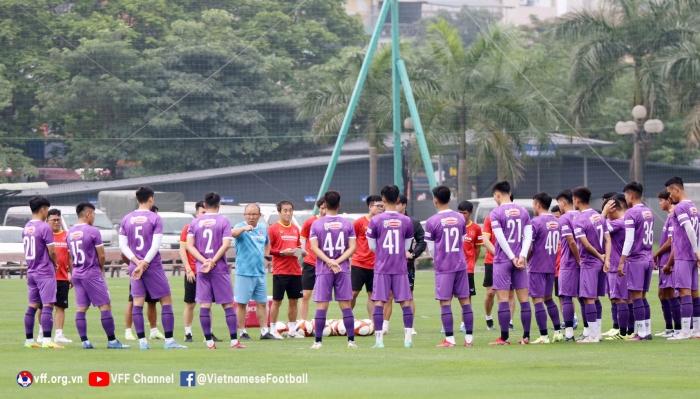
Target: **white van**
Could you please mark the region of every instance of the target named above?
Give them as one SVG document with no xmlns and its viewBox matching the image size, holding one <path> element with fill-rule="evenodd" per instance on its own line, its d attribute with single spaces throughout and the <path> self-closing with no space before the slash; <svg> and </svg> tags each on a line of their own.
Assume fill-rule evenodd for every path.
<svg viewBox="0 0 700 399">
<path fill-rule="evenodd" d="M 95 210 L 95 221 L 93 225 L 99 229 L 105 247 L 114 246 L 118 246 L 118 233 L 112 225 L 105 213 L 98 209 Z M 32 213 L 28 206 L 10 207 L 6 213 L 4 221 L 4 226 L 9 226 L 24 227 L 28 221 L 32 219 Z M 78 222 L 78 218 L 75 206 L 53 206 L 49 209 L 58 209 L 61 211 L 62 223 L 62 229 L 67 230 Z"/>
<path fill-rule="evenodd" d="M 491 211 L 497 207 L 496 201 L 491 197 L 487 197 L 485 198 L 481 198 L 470 200 L 469 201 L 473 203 L 475 208 L 474 212 L 472 216 L 472 220 L 483 228 L 484 221 Z M 513 202 L 521 206 L 527 210 L 531 218 L 535 218 L 531 199 L 515 199 Z"/>
<path fill-rule="evenodd" d="M 163 236 L 160 248 L 163 249 L 180 249 L 180 239 L 183 227 L 191 223 L 194 218 L 193 216 L 187 213 L 173 212 L 160 212 L 157 214 L 161 217 L 163 228 Z"/>
</svg>

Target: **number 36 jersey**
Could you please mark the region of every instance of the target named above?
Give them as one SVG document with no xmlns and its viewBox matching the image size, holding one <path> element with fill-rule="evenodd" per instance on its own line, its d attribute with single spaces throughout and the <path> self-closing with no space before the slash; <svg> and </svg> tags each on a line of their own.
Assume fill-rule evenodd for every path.
<svg viewBox="0 0 700 399">
<path fill-rule="evenodd" d="M 138 259 L 144 259 L 151 247 L 154 235 L 163 233 L 162 219 L 158 214 L 149 210 L 136 210 L 126 215 L 121 221 L 119 235 L 127 237 L 129 248 Z M 162 263 L 160 253 L 158 252 L 151 262 L 149 267 L 158 266 L 162 267 Z"/>
<path fill-rule="evenodd" d="M 317 240 L 318 246 L 324 253 L 329 258 L 334 260 L 340 257 L 349 246 L 349 239 L 356 239 L 355 229 L 350 221 L 340 216 L 335 215 L 333 216 L 325 216 L 316 220 L 311 227 L 309 240 Z M 333 274 L 326 264 L 321 258 L 317 258 L 316 265 L 316 274 Z M 350 273 L 350 267 L 349 260 L 340 263 L 341 272 L 346 273 Z"/>
<path fill-rule="evenodd" d="M 431 217 L 426 221 L 425 234 L 425 241 L 429 242 L 433 242 L 433 252 L 435 274 L 446 274 L 466 270 L 466 261 L 462 251 L 463 240 L 466 233 L 466 222 L 463 216 L 457 212 L 449 210 L 439 212 Z"/>
<path fill-rule="evenodd" d="M 370 221 L 366 234 L 368 240 L 372 239 L 376 239 L 375 262 L 375 266 L 374 270 L 375 274 L 386 274 L 384 275 L 404 274 L 408 274 L 406 252 L 414 236 L 413 225 L 410 218 L 395 211 L 387 211 L 373 217 Z"/>
<path fill-rule="evenodd" d="M 558 219 L 554 216 L 550 214 L 543 214 L 531 220 L 532 232 L 532 240 L 533 240 L 531 256 L 528 265 L 529 272 L 540 273 L 555 273 L 556 269 L 556 261 L 561 233 L 561 227 Z"/>
<path fill-rule="evenodd" d="M 642 204 L 638 204 L 630 208 L 625 214 L 624 221 L 624 225 L 627 230 L 633 228 L 635 232 L 633 244 L 627 260 L 634 262 L 645 261 L 653 261 L 653 228 L 654 218 L 653 214 L 649 208 Z"/>
</svg>

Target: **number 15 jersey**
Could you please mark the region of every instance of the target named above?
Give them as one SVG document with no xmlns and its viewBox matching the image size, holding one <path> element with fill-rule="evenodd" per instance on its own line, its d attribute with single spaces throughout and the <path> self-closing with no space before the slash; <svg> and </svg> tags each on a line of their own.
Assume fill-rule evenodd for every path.
<svg viewBox="0 0 700 399">
<path fill-rule="evenodd" d="M 458 272 L 466 269 L 466 262 L 462 250 L 463 241 L 466 233 L 466 221 L 462 215 L 452 210 L 444 210 L 430 217 L 426 222 L 425 233 L 425 241 L 429 242 L 433 242 L 433 252 L 435 274 L 444 274 Z"/>
</svg>

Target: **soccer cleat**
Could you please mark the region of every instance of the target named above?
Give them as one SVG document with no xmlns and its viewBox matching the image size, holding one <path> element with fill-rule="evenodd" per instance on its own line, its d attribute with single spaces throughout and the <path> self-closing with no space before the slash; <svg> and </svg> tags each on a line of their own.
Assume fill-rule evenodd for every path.
<svg viewBox="0 0 700 399">
<path fill-rule="evenodd" d="M 564 342 L 575 342 L 576 340 L 576 338 L 572 337 L 564 337 L 563 343 Z"/>
<path fill-rule="evenodd" d="M 693 336 L 692 334 L 690 335 L 697 339 L 700 339 L 700 331 L 698 332 Z"/>
<path fill-rule="evenodd" d="M 215 342 L 222 342 L 222 340 L 218 338 L 212 333 L 212 340 Z"/>
<path fill-rule="evenodd" d="M 645 339 L 646 340 L 650 341 L 653 340 L 653 336 L 650 334 L 646 336 Z"/>
<path fill-rule="evenodd" d="M 462 323 L 460 327 L 459 331 L 463 333 L 466 333 L 466 328 L 464 324 Z"/>
<path fill-rule="evenodd" d="M 464 346 L 468 347 L 472 347 L 473 346 L 473 342 L 467 342 L 465 339 Z"/>
<path fill-rule="evenodd" d="M 550 343 L 550 339 L 547 337 L 541 337 L 536 340 L 530 343 L 533 344 L 548 344 Z"/>
<path fill-rule="evenodd" d="M 137 339 L 136 338 L 131 331 L 125 333 L 125 339 L 129 341 L 133 341 Z"/>
<path fill-rule="evenodd" d="M 575 315 L 574 314 L 573 327 L 575 329 L 579 328 L 578 327 L 579 322 L 577 316 Z"/>
<path fill-rule="evenodd" d="M 586 336 L 586 338 L 579 340 L 575 341 L 578 343 L 599 343 L 600 341 L 589 336 Z"/>
<path fill-rule="evenodd" d="M 519 345 L 527 345 L 531 342 L 529 342 L 529 338 L 523 337 L 518 342 Z"/>
<path fill-rule="evenodd" d="M 151 332 L 150 335 L 149 339 L 165 339 L 164 335 L 159 331 L 154 331 L 156 332 Z"/>
<path fill-rule="evenodd" d="M 207 345 L 207 349 L 212 350 L 216 350 L 217 348 L 216 343 L 213 343 L 211 346 Z"/>
<path fill-rule="evenodd" d="M 382 334 L 384 335 L 388 335 L 389 334 L 389 330 L 388 329 L 386 330 L 382 330 Z"/>
<path fill-rule="evenodd" d="M 693 337 L 682 332 L 677 333 L 679 334 L 673 334 L 675 335 L 667 339 L 670 340 L 683 340 L 690 339 Z"/>
<path fill-rule="evenodd" d="M 25 349 L 26 348 L 30 348 L 34 349 L 41 348 L 41 345 L 37 343 L 33 342 L 34 343 L 26 342 L 24 344 Z"/>
<path fill-rule="evenodd" d="M 655 335 L 662 338 L 669 338 L 673 336 L 674 334 L 674 330 L 666 330 L 662 332 Z"/>
<path fill-rule="evenodd" d="M 644 337 L 639 336 L 638 334 L 634 334 L 634 336 L 630 338 L 626 339 L 626 341 L 643 341 L 647 339 Z"/>
<path fill-rule="evenodd" d="M 412 329 L 412 335 L 418 335 L 418 333 L 414 330 L 416 329 Z"/>
<path fill-rule="evenodd" d="M 584 339 L 588 338 L 588 335 L 584 335 L 583 332 L 577 339 L 576 337 L 576 341 L 584 340 Z"/>
<path fill-rule="evenodd" d="M 185 337 L 184 342 L 193 342 L 193 339 L 192 334 L 186 334 Z"/>
<path fill-rule="evenodd" d="M 314 342 L 314 343 L 311 347 L 311 349 L 320 349 L 322 347 L 322 343 L 320 342 Z"/>
<path fill-rule="evenodd" d="M 375 345 L 371 348 L 381 349 L 385 348 L 385 347 L 383 343 L 383 342 L 381 343 L 375 343 Z"/>
<path fill-rule="evenodd" d="M 64 347 L 56 344 L 47 339 L 44 339 L 44 341 L 42 344 L 42 348 L 55 349 L 64 349 Z"/>
<path fill-rule="evenodd" d="M 94 345 L 88 341 L 83 341 L 82 344 L 82 348 L 85 349 L 95 349 Z"/>
<path fill-rule="evenodd" d="M 404 348 L 413 348 L 415 347 L 413 343 L 412 342 L 404 341 Z"/>
<path fill-rule="evenodd" d="M 487 326 L 487 330 L 490 331 L 494 331 L 495 329 L 493 320 L 486 320 Z"/>
<path fill-rule="evenodd" d="M 242 333 L 239 338 L 239 340 L 252 340 L 252 339 L 247 332 L 246 333 Z"/>
<path fill-rule="evenodd" d="M 149 350 L 150 348 L 149 344 L 147 343 L 140 343 L 140 349 L 143 350 Z"/>
<path fill-rule="evenodd" d="M 554 334 L 551 342 L 563 342 L 564 340 L 564 335 L 560 332 Z"/>
<path fill-rule="evenodd" d="M 230 348 L 233 349 L 243 349 L 246 347 L 239 342 L 234 345 L 231 345 Z"/>
<path fill-rule="evenodd" d="M 438 347 L 454 347 L 457 345 L 455 344 L 450 342 L 445 339 L 444 339 L 442 343 L 435 346 Z"/>
<path fill-rule="evenodd" d="M 606 332 L 601 334 L 604 337 L 608 337 L 613 336 L 619 334 L 619 329 L 616 329 L 612 328 Z"/>
<path fill-rule="evenodd" d="M 297 339 L 304 339 L 305 337 L 303 335 L 299 334 L 288 334 L 288 338 Z"/>
<path fill-rule="evenodd" d="M 164 349 L 187 349 L 187 346 L 180 345 L 180 344 L 175 341 L 172 341 L 170 344 L 166 343 L 164 345 Z"/>
<path fill-rule="evenodd" d="M 489 345 L 502 345 L 506 346 L 511 344 L 510 343 L 508 340 L 503 340 L 503 339 L 499 337 L 494 341 L 489 343 Z"/>
<path fill-rule="evenodd" d="M 62 335 L 60 335 L 55 337 L 54 342 L 59 343 L 72 343 L 73 341 L 69 339 Z"/>
<path fill-rule="evenodd" d="M 358 348 L 356 343 L 354 342 L 356 341 L 349 341 L 348 340 L 347 347 L 352 349 L 356 349 Z"/>
<path fill-rule="evenodd" d="M 269 332 L 268 332 L 263 335 L 262 333 L 259 340 L 279 340 L 283 339 L 281 337 L 279 338 L 275 337 L 274 335 Z"/>
<path fill-rule="evenodd" d="M 131 346 L 122 344 L 120 341 L 116 340 L 116 341 L 117 342 L 113 343 L 108 342 L 107 348 L 110 349 L 130 349 L 130 347 Z"/>
<path fill-rule="evenodd" d="M 603 339 L 609 341 L 616 340 L 622 340 L 627 338 L 618 333 L 618 334 L 612 336 L 608 336 Z"/>
<path fill-rule="evenodd" d="M 513 324 L 511 322 L 509 325 L 509 331 L 516 331 L 516 330 Z"/>
<path fill-rule="evenodd" d="M 275 339 L 280 340 L 284 339 L 283 338 L 278 332 L 279 331 L 274 330 L 270 333 Z"/>
</svg>

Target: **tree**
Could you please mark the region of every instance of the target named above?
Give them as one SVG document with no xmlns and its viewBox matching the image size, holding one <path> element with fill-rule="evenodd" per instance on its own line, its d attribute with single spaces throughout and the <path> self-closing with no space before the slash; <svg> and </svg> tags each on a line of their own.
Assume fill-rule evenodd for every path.
<svg viewBox="0 0 700 399">
<path fill-rule="evenodd" d="M 8 180 L 7 168 L 12 170 L 12 176 L 9 180 L 18 180 L 22 175 L 26 175 L 30 176 L 34 174 L 35 170 L 31 164 L 31 160 L 23 155 L 21 150 L 11 147 L 8 141 L 2 140 L 6 134 L 3 130 L 4 123 L 0 120 L 0 183 Z M 0 63 L 0 112 L 11 104 L 12 96 L 12 84 L 2 77 L 2 73 L 6 67 Z"/>
<path fill-rule="evenodd" d="M 700 38 L 696 37 L 694 41 L 687 41 L 676 45 L 668 49 L 660 59 L 662 65 L 664 77 L 670 82 L 674 95 L 673 107 L 676 114 L 685 115 L 685 123 L 687 142 L 688 146 L 697 149 L 700 145 Z"/>
</svg>

